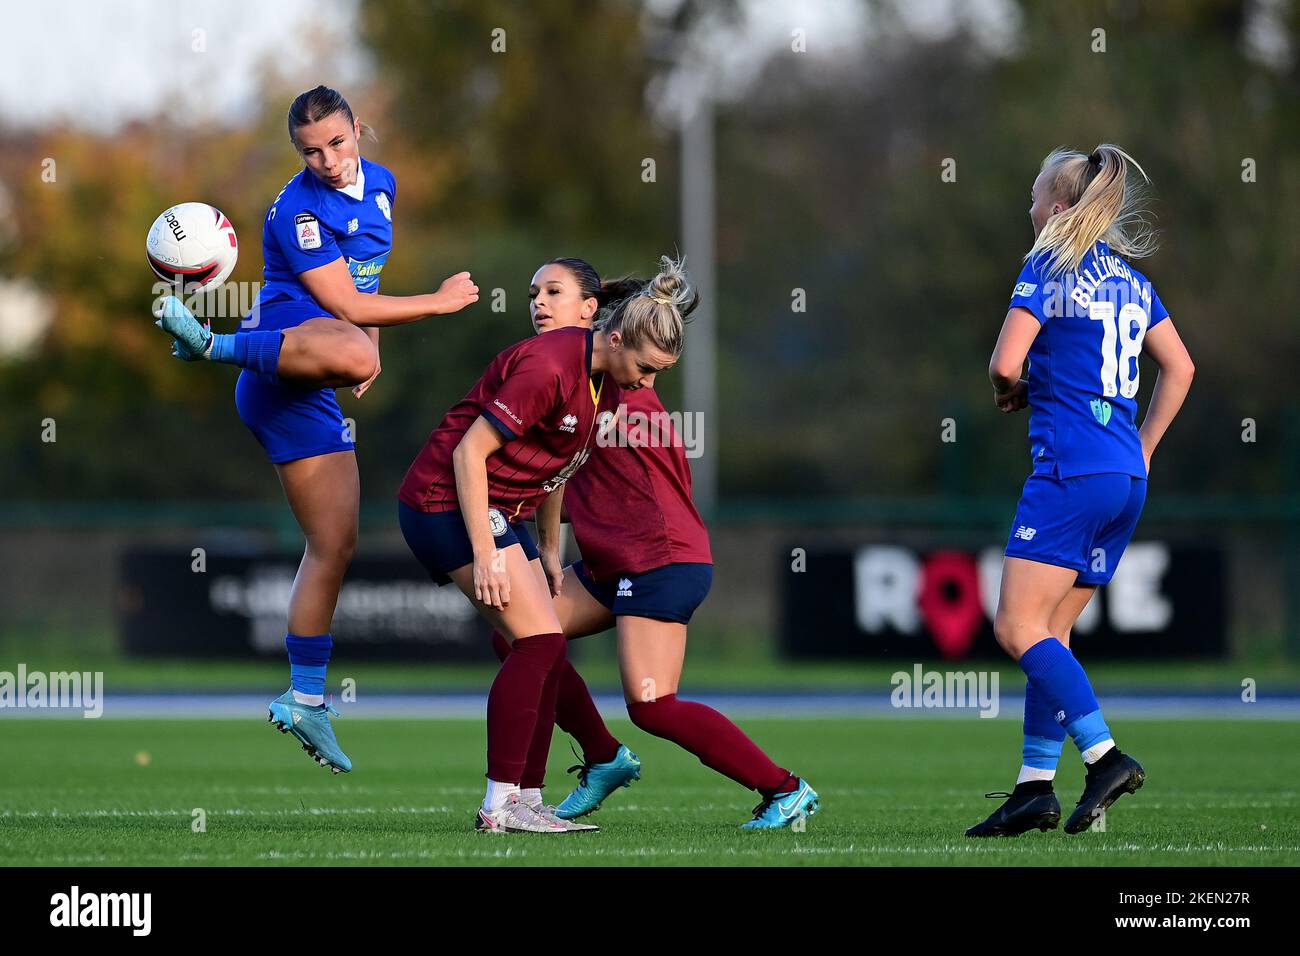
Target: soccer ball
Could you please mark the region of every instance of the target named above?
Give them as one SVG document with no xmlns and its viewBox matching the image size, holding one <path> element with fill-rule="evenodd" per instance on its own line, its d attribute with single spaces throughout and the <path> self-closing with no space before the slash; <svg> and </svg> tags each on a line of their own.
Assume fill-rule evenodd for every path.
<svg viewBox="0 0 1300 956">
<path fill-rule="evenodd" d="M 230 220 L 215 207 L 199 202 L 187 202 L 170 207 L 155 220 L 148 233 L 146 245 L 149 264 L 159 278 L 172 285 L 180 284 L 185 293 L 214 288 L 226 280 L 234 269 L 238 256 L 237 238 Z"/>
</svg>

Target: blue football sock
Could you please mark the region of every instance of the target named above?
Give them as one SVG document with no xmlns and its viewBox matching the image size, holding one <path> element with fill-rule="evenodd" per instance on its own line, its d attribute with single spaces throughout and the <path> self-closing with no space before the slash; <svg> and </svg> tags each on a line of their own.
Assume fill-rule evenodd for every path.
<svg viewBox="0 0 1300 956">
<path fill-rule="evenodd" d="M 1033 646 L 1022 655 L 1019 663 L 1030 682 L 1059 716 L 1060 722 L 1074 741 L 1081 753 L 1111 737 L 1092 688 L 1084 670 L 1068 649 L 1054 637 L 1048 637 Z"/>
<path fill-rule="evenodd" d="M 262 373 L 275 374 L 284 334 L 279 330 L 262 330 L 239 333 L 214 334 L 209 360 L 238 366 Z"/>
<path fill-rule="evenodd" d="M 1054 711 L 1043 695 L 1031 681 L 1026 684 L 1023 727 L 1024 739 L 1022 752 L 1024 766 L 1041 771 L 1054 771 L 1057 767 L 1067 733 L 1055 719 Z"/>
<path fill-rule="evenodd" d="M 326 673 L 332 647 L 332 636 L 328 633 L 320 636 L 301 636 L 287 633 L 285 641 L 291 665 L 291 685 L 293 690 L 304 694 L 323 695 L 326 681 Z"/>
</svg>

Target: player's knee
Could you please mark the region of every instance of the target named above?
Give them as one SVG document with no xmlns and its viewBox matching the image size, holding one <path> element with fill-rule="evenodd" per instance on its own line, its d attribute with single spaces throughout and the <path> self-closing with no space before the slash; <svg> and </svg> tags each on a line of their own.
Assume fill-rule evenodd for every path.
<svg viewBox="0 0 1300 956">
<path fill-rule="evenodd" d="M 994 634 L 998 644 L 1005 652 L 1013 656 L 1017 656 L 1016 649 L 1016 639 L 1020 629 L 1013 617 L 1001 608 L 995 613 L 994 624 Z"/>
<path fill-rule="evenodd" d="M 650 733 L 654 733 L 654 713 L 653 709 L 656 702 L 633 701 L 627 703 L 627 711 L 632 722 L 637 728 Z"/>
<path fill-rule="evenodd" d="M 626 703 L 629 716 L 634 725 L 645 732 L 655 735 L 662 736 L 664 732 L 665 721 L 669 719 L 675 702 L 675 695 L 648 701 L 633 701 Z"/>
<path fill-rule="evenodd" d="M 375 374 L 378 358 L 377 353 L 371 340 L 362 332 L 354 327 L 350 327 L 348 334 L 340 339 L 333 352 L 334 372 L 338 377 L 352 380 L 356 385 L 368 380 Z"/>
<path fill-rule="evenodd" d="M 335 567 L 347 568 L 355 554 L 355 539 L 348 541 L 340 541 L 329 546 L 325 554 L 326 560 Z"/>
<path fill-rule="evenodd" d="M 321 563 L 334 567 L 345 568 L 349 565 L 355 553 L 357 538 L 355 533 L 335 535 L 318 535 L 308 540 L 308 547 L 314 559 Z"/>
</svg>

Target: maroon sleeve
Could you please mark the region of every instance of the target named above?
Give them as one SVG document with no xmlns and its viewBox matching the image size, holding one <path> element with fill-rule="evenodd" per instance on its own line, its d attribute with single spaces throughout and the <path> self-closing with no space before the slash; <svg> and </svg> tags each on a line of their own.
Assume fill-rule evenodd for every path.
<svg viewBox="0 0 1300 956">
<path fill-rule="evenodd" d="M 504 371 L 502 383 L 493 396 L 483 404 L 483 416 L 493 423 L 508 440 L 514 440 L 546 417 L 562 400 L 564 377 L 563 370 L 552 351 L 538 349 L 521 349 Z"/>
</svg>

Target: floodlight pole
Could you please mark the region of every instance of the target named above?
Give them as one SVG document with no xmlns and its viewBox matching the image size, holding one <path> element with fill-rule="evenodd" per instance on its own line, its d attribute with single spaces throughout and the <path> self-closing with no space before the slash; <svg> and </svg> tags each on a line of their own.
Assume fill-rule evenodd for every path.
<svg viewBox="0 0 1300 956">
<path fill-rule="evenodd" d="M 686 345 L 682 361 L 684 378 L 683 411 L 695 414 L 700 456 L 691 461 L 694 502 L 706 519 L 714 511 L 717 500 L 720 433 L 717 410 L 717 311 L 715 258 L 714 124 L 713 105 L 708 95 L 699 96 L 693 114 L 680 126 L 682 251 L 687 260 L 687 270 L 700 293 L 700 304 L 686 328 Z"/>
</svg>

